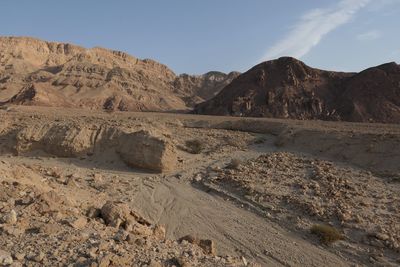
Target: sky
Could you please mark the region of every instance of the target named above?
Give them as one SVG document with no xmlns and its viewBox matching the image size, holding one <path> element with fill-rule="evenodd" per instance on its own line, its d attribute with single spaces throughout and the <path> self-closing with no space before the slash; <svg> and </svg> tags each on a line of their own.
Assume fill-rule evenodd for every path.
<svg viewBox="0 0 400 267">
<path fill-rule="evenodd" d="M 245 71 L 262 61 L 274 59 L 283 56 L 293 56 L 311 66 L 323 69 L 345 71 L 359 71 L 369 67 L 392 61 L 400 62 L 400 0 L 219 0 L 70 0 L 66 1 L 44 0 L 0 0 L 0 36 L 30 36 L 50 41 L 67 42 L 90 48 L 97 46 L 123 51 L 139 58 L 151 58 L 169 66 L 176 73 L 200 74 L 213 70 L 226 72 L 235 71 Z"/>
</svg>

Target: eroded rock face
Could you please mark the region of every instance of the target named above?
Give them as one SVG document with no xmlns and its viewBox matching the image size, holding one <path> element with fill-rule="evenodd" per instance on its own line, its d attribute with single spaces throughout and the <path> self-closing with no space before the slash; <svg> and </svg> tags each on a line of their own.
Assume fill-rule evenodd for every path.
<svg viewBox="0 0 400 267">
<path fill-rule="evenodd" d="M 10 103 L 20 105 L 26 105 L 70 107 L 127 111 L 151 111 L 186 110 L 194 104 L 207 100 L 218 92 L 235 77 L 236 73 L 225 74 L 218 72 L 212 72 L 202 75 L 182 75 L 178 76 L 166 66 L 150 59 L 139 59 L 122 52 L 97 47 L 89 49 L 66 43 L 49 42 L 27 37 L 0 37 L 0 103 Z"/>
<path fill-rule="evenodd" d="M 175 91 L 184 96 L 183 98 L 189 107 L 210 99 L 220 92 L 223 88 L 232 82 L 241 73 L 237 72 L 231 72 L 227 74 L 220 72 L 212 71 L 202 75 L 195 75 L 181 74 L 175 79 L 174 84 Z"/>
<path fill-rule="evenodd" d="M 88 153 L 93 153 L 93 150 L 97 132 L 89 127 L 77 125 L 59 125 L 55 124 L 51 125 L 43 124 L 45 125 L 30 125 L 17 133 L 16 140 L 17 140 L 16 147 L 17 152 L 20 153 L 37 149 L 40 149 L 50 154 L 62 157 L 75 157 L 84 155 Z"/>
<path fill-rule="evenodd" d="M 52 155 L 63 157 L 78 157 L 90 154 L 104 155 L 104 153 L 116 153 L 128 165 L 132 167 L 158 172 L 170 171 L 174 169 L 176 165 L 177 159 L 176 151 L 173 142 L 156 130 L 141 130 L 134 132 L 127 132 L 116 127 L 98 127 L 90 125 L 78 125 L 72 124 L 68 125 L 48 124 L 33 124 L 16 131 L 16 140 L 15 149 L 18 154 L 22 154 L 35 150 L 41 150 Z"/>
</svg>

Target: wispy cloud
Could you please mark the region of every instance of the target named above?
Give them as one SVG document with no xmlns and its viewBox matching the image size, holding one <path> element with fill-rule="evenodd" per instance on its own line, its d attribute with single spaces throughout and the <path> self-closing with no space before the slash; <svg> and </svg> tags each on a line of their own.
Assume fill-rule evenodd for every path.
<svg viewBox="0 0 400 267">
<path fill-rule="evenodd" d="M 400 56 L 400 49 L 399 49 L 392 51 L 390 54 L 390 56 L 396 57 L 394 56 Z"/>
<path fill-rule="evenodd" d="M 356 38 L 360 41 L 369 41 L 379 39 L 381 37 L 381 33 L 379 31 L 375 30 L 373 30 L 357 35 Z"/>
<path fill-rule="evenodd" d="M 311 10 L 302 16 L 297 25 L 295 25 L 288 35 L 267 50 L 266 54 L 263 56 L 262 61 L 276 58 L 282 56 L 292 56 L 298 58 L 300 58 L 307 54 L 310 50 L 320 42 L 324 36 L 338 27 L 347 23 L 354 17 L 357 12 L 368 4 L 372 0 L 341 0 L 338 4 L 332 7 L 316 9 Z"/>
</svg>

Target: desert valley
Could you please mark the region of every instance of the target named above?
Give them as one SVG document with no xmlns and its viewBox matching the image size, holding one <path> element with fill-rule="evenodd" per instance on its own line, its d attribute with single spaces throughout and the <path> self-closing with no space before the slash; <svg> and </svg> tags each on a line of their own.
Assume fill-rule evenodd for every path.
<svg viewBox="0 0 400 267">
<path fill-rule="evenodd" d="M 244 73 L 236 72 L 225 73 L 213 70 L 202 75 L 176 74 L 165 65 L 150 59 L 139 59 L 126 53 L 98 47 L 88 49 L 73 44 L 52 42 L 26 37 L 0 37 L 0 266 L 152 266 L 400 266 L 400 66 L 394 62 L 372 67 L 358 73 L 330 71 L 313 68 L 292 57 L 283 57 L 258 64 Z"/>
</svg>

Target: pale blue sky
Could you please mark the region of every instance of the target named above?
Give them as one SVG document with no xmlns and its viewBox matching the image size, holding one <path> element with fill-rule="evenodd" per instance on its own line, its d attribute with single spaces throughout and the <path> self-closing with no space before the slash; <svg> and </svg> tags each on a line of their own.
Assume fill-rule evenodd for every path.
<svg viewBox="0 0 400 267">
<path fill-rule="evenodd" d="M 349 71 L 358 71 L 367 67 L 391 61 L 400 62 L 400 0 L 275 0 L 132 0 L 70 0 L 66 1 L 44 0 L 0 0 L 0 35 L 30 36 L 52 41 L 68 42 L 88 47 L 99 46 L 127 52 L 140 58 L 151 58 L 167 65 L 177 73 L 202 73 L 212 70 L 228 71 L 235 70 L 244 71 L 261 61 L 285 55 L 299 58 L 311 66 L 326 69 Z"/>
</svg>

